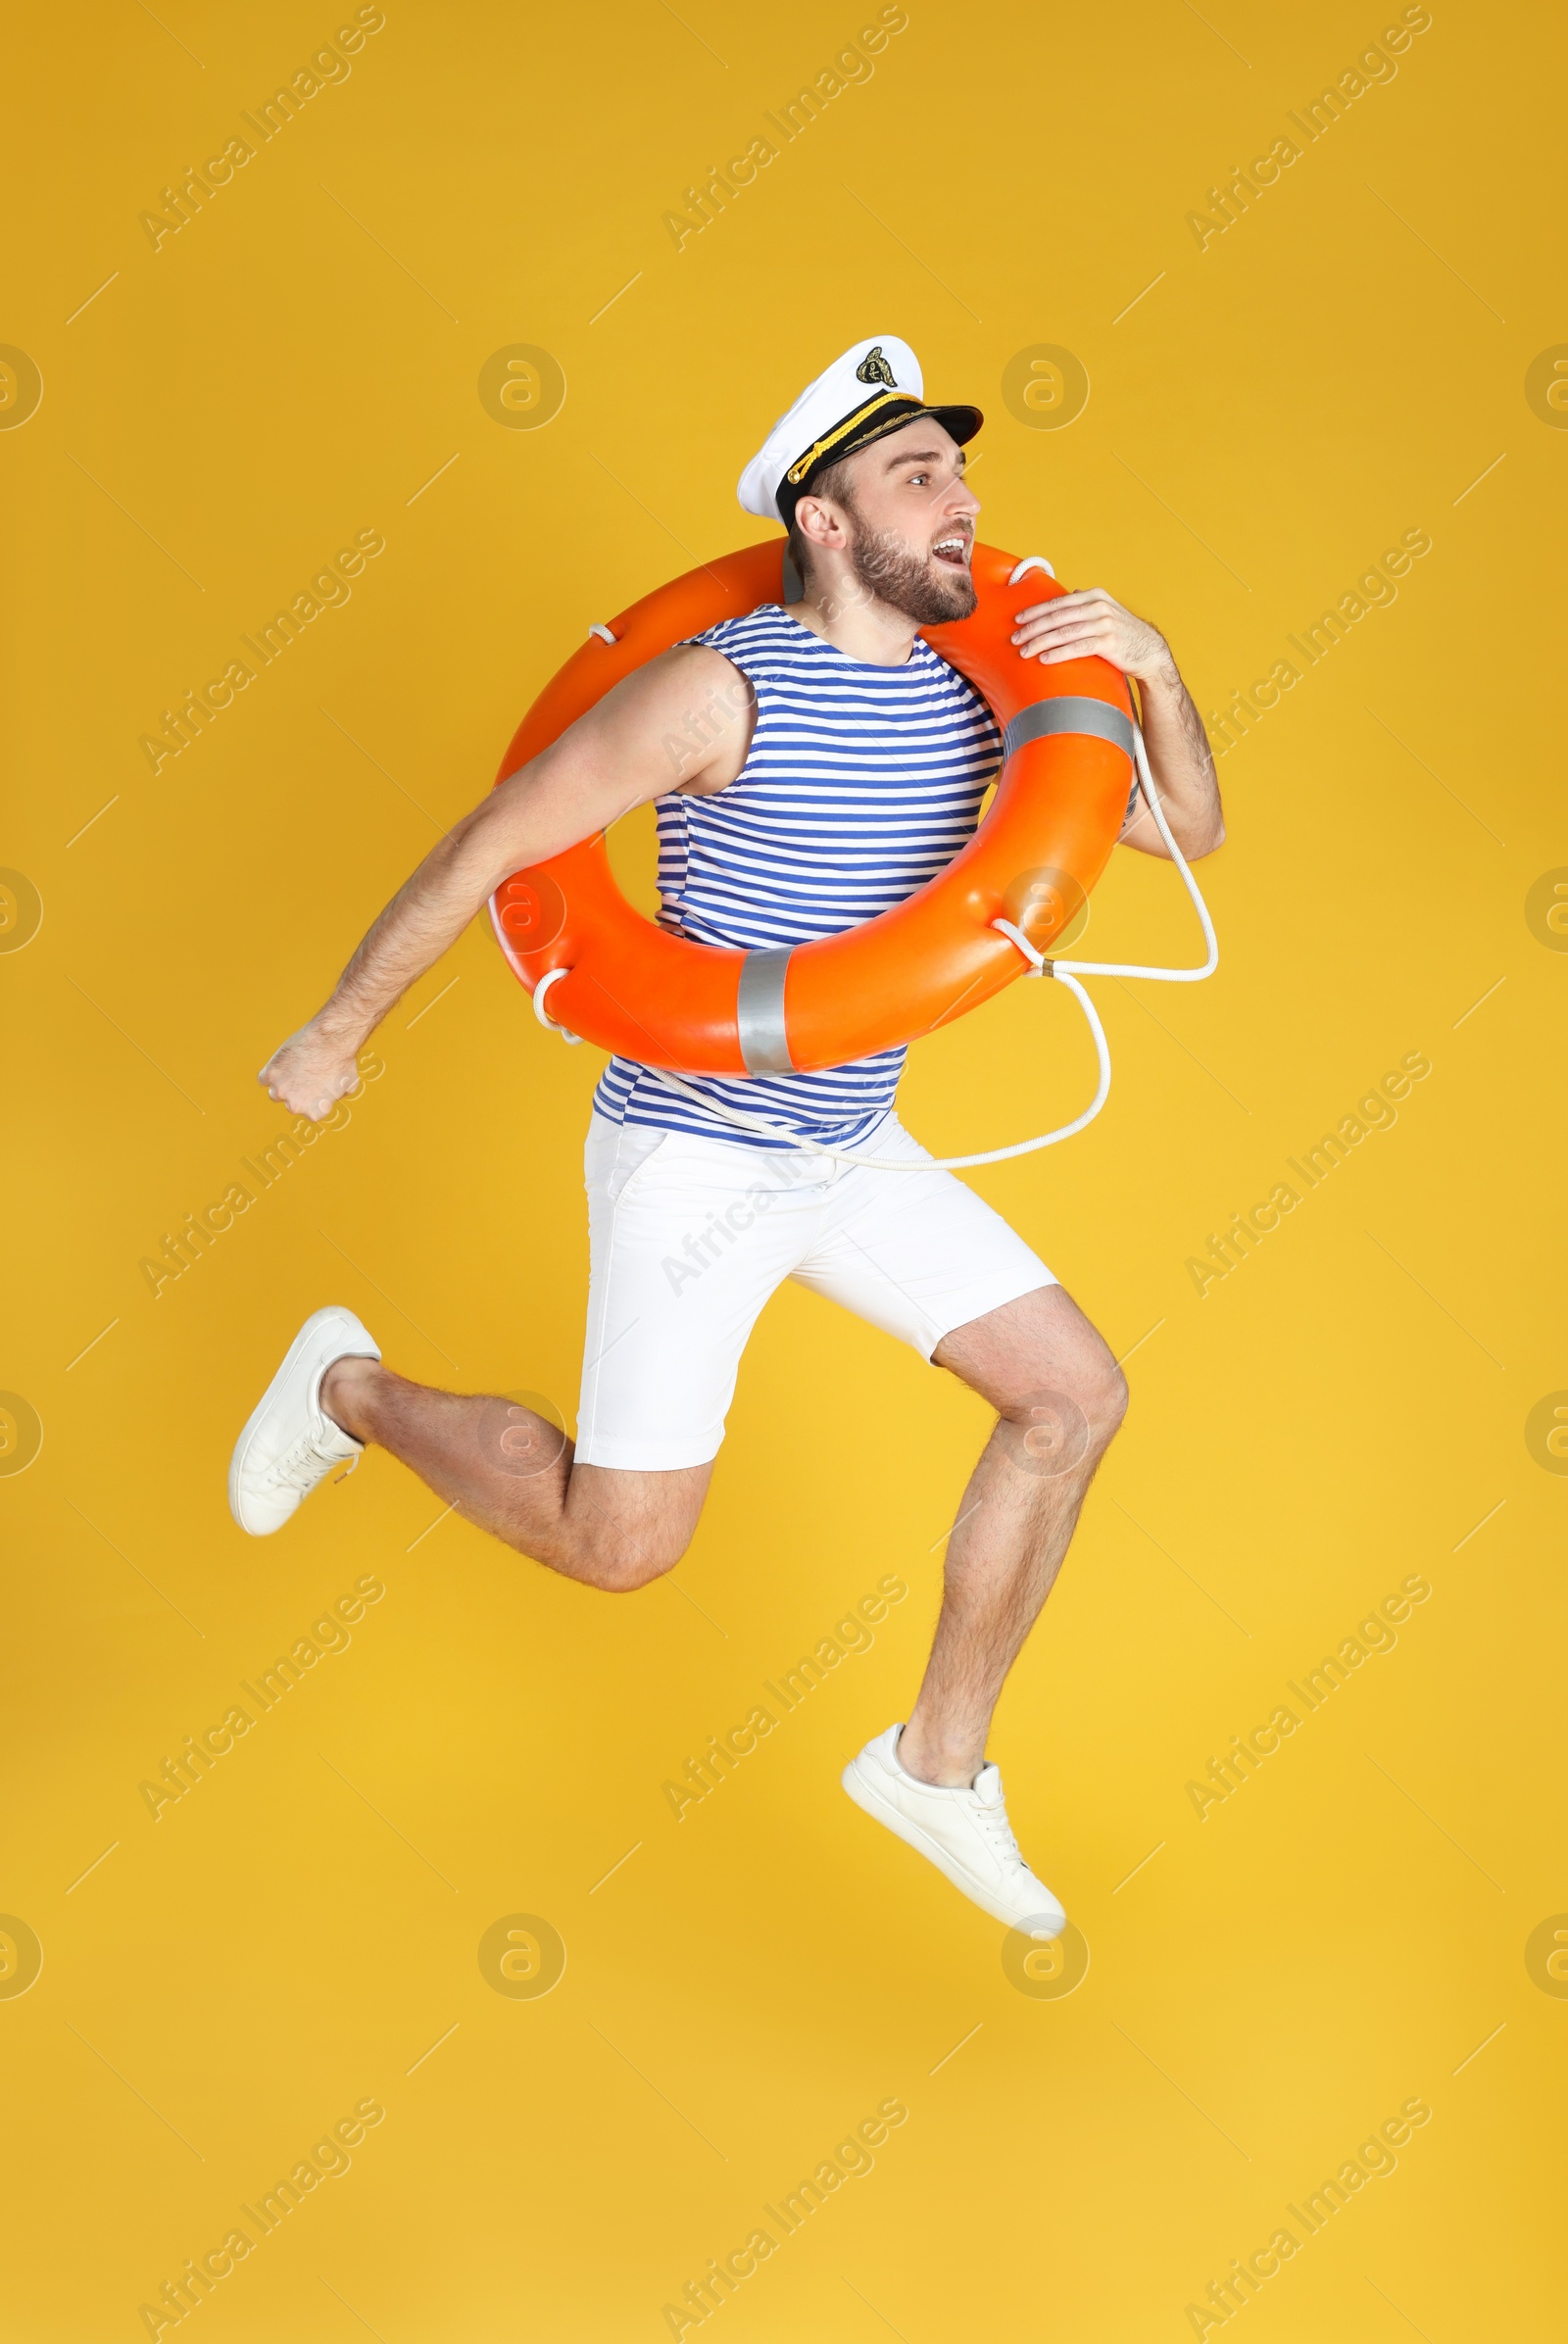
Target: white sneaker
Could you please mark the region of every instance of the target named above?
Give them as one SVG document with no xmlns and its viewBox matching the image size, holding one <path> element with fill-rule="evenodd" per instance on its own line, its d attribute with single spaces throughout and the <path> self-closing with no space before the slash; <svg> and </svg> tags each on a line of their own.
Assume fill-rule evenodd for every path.
<svg viewBox="0 0 1568 2344">
<path fill-rule="evenodd" d="M 1067 1919 L 1057 1899 L 1030 1870 L 1018 1848 L 1006 1815 L 1000 1773 L 994 1762 L 984 1765 L 972 1787 L 930 1785 L 909 1775 L 897 1757 L 897 1744 L 904 1728 L 897 1723 L 867 1744 L 843 1772 L 842 1785 L 856 1803 L 933 1863 L 953 1884 L 994 1918 L 1040 1939 L 1059 1936 Z"/>
<path fill-rule="evenodd" d="M 356 1315 L 339 1305 L 317 1311 L 304 1325 L 239 1439 L 230 1463 L 228 1485 L 229 1507 L 239 1528 L 258 1537 L 278 1531 L 335 1465 L 356 1465 L 365 1445 L 323 1416 L 318 1401 L 325 1369 L 345 1355 L 380 1359 L 379 1348 Z"/>
</svg>

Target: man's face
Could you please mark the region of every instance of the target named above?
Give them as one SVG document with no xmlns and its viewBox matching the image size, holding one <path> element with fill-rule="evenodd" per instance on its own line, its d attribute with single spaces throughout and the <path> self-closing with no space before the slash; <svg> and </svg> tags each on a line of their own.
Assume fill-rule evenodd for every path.
<svg viewBox="0 0 1568 2344">
<path fill-rule="evenodd" d="M 978 502 L 964 482 L 964 452 L 940 424 L 925 416 L 859 451 L 848 462 L 849 500 L 839 499 L 829 509 L 839 514 L 848 537 L 848 555 L 858 583 L 868 593 L 924 626 L 964 618 L 974 610 L 977 598 L 969 571 Z"/>
</svg>

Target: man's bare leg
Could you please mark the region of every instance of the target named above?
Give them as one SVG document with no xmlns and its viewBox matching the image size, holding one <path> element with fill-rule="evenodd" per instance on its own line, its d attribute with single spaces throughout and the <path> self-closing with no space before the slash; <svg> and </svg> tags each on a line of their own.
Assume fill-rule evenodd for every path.
<svg viewBox="0 0 1568 2344">
<path fill-rule="evenodd" d="M 1059 1572 L 1089 1483 L 1126 1409 L 1126 1384 L 1106 1344 L 1060 1286 L 1043 1288 L 951 1333 L 936 1349 L 933 1362 L 950 1370 L 999 1409 L 999 1420 L 966 1488 L 948 1545 L 943 1605 L 921 1692 L 898 1745 L 899 1763 L 919 1780 L 943 1785 L 971 1784 L 983 1763 L 990 1721 L 1004 1681 Z"/>
<path fill-rule="evenodd" d="M 325 1414 L 355 1438 L 384 1446 L 477 1526 L 564 1576 L 610 1591 L 633 1591 L 674 1567 L 691 1539 L 706 1496 L 712 1465 L 640 1473 L 575 1463 L 572 1441 L 548 1421 L 505 1397 L 456 1394 L 411 1383 L 368 1357 L 346 1357 L 332 1364 L 321 1381 L 320 1403 Z"/>
</svg>

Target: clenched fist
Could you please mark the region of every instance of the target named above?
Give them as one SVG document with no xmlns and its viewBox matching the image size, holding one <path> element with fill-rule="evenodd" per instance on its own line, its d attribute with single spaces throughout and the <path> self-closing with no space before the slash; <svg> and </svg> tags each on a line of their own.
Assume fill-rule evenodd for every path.
<svg viewBox="0 0 1568 2344">
<path fill-rule="evenodd" d="M 270 1097 L 284 1103 L 291 1111 L 318 1122 L 331 1114 L 339 1100 L 357 1088 L 361 1080 L 354 1050 L 343 1038 L 324 1034 L 315 1019 L 284 1043 L 259 1073 L 258 1079 L 267 1089 Z"/>
</svg>

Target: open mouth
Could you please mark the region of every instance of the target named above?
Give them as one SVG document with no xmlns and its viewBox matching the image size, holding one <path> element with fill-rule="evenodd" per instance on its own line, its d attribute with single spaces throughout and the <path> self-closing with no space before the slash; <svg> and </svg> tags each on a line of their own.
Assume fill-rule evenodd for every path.
<svg viewBox="0 0 1568 2344">
<path fill-rule="evenodd" d="M 955 568 L 968 568 L 971 547 L 967 534 L 956 530 L 947 534 L 933 543 L 931 550 L 933 560 L 947 566 Z"/>
</svg>

